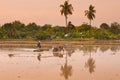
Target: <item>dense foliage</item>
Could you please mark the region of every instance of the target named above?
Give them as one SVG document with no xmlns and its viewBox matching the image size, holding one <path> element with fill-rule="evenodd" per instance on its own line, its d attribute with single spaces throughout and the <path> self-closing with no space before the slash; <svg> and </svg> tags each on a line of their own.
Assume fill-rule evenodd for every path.
<svg viewBox="0 0 120 80">
<path fill-rule="evenodd" d="M 40 40 L 50 40 L 55 39 L 59 40 L 63 39 L 72 40 L 76 40 L 93 39 L 120 39 L 120 24 L 116 22 L 112 23 L 110 26 L 106 23 L 102 23 L 100 26 L 100 28 L 94 27 L 91 26 L 87 24 L 83 24 L 79 26 L 74 26 L 71 22 L 68 27 L 69 28 L 69 32 L 66 37 L 66 27 L 64 26 L 54 26 L 47 24 L 46 24 L 42 26 L 38 25 L 35 23 L 29 23 L 28 25 L 24 25 L 26 24 L 19 22 L 21 21 L 13 21 L 15 22 L 7 23 L 6 23 L 0 27 L 0 39 L 23 39 Z"/>
</svg>

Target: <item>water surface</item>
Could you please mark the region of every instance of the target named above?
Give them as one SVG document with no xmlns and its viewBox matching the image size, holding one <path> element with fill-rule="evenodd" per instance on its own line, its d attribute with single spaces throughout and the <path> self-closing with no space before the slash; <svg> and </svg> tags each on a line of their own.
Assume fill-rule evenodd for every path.
<svg viewBox="0 0 120 80">
<path fill-rule="evenodd" d="M 38 52 L 34 52 L 32 51 L 36 49 L 34 48 L 0 48 L 0 80 L 120 80 L 120 46 L 118 45 L 78 45 L 76 46 L 68 45 L 64 47 L 65 49 L 65 51 L 61 51 L 56 53 L 53 53 L 52 49 L 49 49 L 49 51 Z"/>
</svg>

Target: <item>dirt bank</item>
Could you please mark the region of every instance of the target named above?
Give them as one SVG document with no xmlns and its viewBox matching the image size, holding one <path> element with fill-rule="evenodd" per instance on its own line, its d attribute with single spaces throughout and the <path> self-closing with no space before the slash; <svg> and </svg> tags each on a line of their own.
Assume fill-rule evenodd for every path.
<svg viewBox="0 0 120 80">
<path fill-rule="evenodd" d="M 120 40 L 96 40 L 92 41 L 41 41 L 42 47 L 50 47 L 54 45 L 63 45 L 67 44 L 76 45 L 120 45 Z M 0 47 L 36 47 L 37 41 L 33 41 L 21 40 L 0 40 Z"/>
</svg>

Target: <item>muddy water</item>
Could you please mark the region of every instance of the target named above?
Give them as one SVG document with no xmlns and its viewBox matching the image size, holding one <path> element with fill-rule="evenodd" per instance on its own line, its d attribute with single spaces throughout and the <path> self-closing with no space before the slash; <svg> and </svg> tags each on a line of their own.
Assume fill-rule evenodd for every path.
<svg viewBox="0 0 120 80">
<path fill-rule="evenodd" d="M 120 80 L 120 46 L 118 45 L 96 45 L 88 45 L 82 46 L 84 45 L 80 45 L 78 46 L 67 46 L 65 47 L 65 51 L 61 51 L 57 53 L 53 53 L 51 48 L 49 51 L 37 52 L 33 52 L 34 48 L 0 48 L 0 80 Z M 61 55 L 61 56 L 59 55 L 60 53 Z"/>
</svg>

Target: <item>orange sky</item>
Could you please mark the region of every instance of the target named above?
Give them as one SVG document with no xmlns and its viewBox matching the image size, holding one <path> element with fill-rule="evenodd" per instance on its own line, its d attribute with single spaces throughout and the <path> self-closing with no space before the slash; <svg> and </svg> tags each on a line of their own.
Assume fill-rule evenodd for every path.
<svg viewBox="0 0 120 80">
<path fill-rule="evenodd" d="M 64 17 L 60 15 L 60 8 L 59 6 L 61 3 L 62 5 L 65 0 L 0 0 L 0 23 L 1 25 L 7 22 L 11 22 L 15 20 L 19 20 L 24 23 L 27 24 L 30 22 L 34 22 L 40 25 L 48 24 L 57 25 L 65 25 Z M 84 15 L 84 11 L 88 8 L 90 4 L 94 5 L 97 12 L 96 15 L 96 17 L 92 23 L 92 25 L 97 26 L 98 26 L 102 23 L 105 22 L 109 24 L 113 22 L 120 22 L 120 0 L 69 0 L 72 5 L 73 5 L 74 9 L 73 15 L 69 16 L 69 20 L 75 25 L 80 25 L 84 22 L 89 22 L 87 18 Z"/>
</svg>

